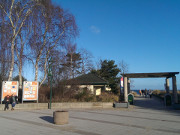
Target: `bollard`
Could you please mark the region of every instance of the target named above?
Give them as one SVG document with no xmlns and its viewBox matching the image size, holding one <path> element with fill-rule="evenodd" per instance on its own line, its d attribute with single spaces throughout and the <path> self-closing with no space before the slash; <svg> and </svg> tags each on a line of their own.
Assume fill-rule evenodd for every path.
<svg viewBox="0 0 180 135">
<path fill-rule="evenodd" d="M 54 124 L 61 125 L 68 124 L 69 116 L 69 115 L 68 111 L 55 111 L 54 113 L 53 111 Z"/>
</svg>

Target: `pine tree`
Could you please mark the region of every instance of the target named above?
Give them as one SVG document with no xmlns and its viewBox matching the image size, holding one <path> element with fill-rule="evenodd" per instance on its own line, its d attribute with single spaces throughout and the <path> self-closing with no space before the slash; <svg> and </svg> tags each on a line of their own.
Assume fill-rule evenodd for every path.
<svg viewBox="0 0 180 135">
<path fill-rule="evenodd" d="M 114 94 L 118 94 L 117 84 L 119 79 L 118 78 L 117 76 L 120 71 L 120 70 L 117 65 L 116 65 L 114 60 L 103 60 L 105 61 L 101 61 L 101 68 L 98 70 L 93 70 L 90 72 L 97 74 L 101 77 L 108 81 L 109 85 L 111 89 Z"/>
</svg>

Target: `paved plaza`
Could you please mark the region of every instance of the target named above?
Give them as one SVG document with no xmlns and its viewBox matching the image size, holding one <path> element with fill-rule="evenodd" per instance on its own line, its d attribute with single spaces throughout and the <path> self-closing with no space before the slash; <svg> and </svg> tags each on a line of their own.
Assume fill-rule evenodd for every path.
<svg viewBox="0 0 180 135">
<path fill-rule="evenodd" d="M 135 105 L 136 106 L 132 106 L 128 109 L 89 109 L 79 110 L 77 109 L 69 110 L 69 124 L 65 125 L 53 125 L 53 110 L 31 110 L 25 111 L 20 110 L 10 111 L 0 111 L 0 135 L 176 135 L 180 134 L 180 111 L 176 110 L 172 110 L 163 106 L 162 101 L 156 99 L 142 98 L 136 98 Z"/>
</svg>

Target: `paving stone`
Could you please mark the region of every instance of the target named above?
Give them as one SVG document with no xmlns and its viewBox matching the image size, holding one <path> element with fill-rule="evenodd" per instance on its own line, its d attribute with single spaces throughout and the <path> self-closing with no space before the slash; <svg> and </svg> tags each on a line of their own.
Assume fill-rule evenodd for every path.
<svg viewBox="0 0 180 135">
<path fill-rule="evenodd" d="M 146 135 L 176 135 L 180 134 L 180 111 L 176 110 L 176 111 L 165 107 L 161 101 L 154 98 L 150 99 L 148 98 L 137 97 L 135 100 L 135 105 L 130 107 L 129 109 L 73 109 L 69 110 L 69 124 L 65 125 L 53 125 L 53 110 L 30 110 L 16 111 L 18 110 L 12 111 L 0 111 L 0 134 L 5 135 L 25 135 L 23 134 L 30 135 L 60 135 L 58 134 L 65 135 L 139 135 L 141 134 Z"/>
</svg>

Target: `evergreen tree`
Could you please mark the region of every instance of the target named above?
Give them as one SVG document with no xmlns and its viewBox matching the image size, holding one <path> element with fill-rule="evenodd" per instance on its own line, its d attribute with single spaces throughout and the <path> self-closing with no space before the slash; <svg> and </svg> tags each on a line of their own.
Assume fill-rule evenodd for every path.
<svg viewBox="0 0 180 135">
<path fill-rule="evenodd" d="M 19 81 L 19 76 L 18 75 L 16 76 L 11 80 L 15 81 Z M 27 81 L 27 79 L 26 78 L 22 76 L 22 82 Z"/>
<path fill-rule="evenodd" d="M 120 71 L 120 70 L 117 65 L 116 65 L 114 60 L 103 60 L 105 61 L 101 61 L 101 68 L 98 70 L 92 70 L 91 72 L 96 74 L 108 81 L 109 85 L 111 89 L 114 94 L 118 94 L 118 90 L 117 85 L 119 78 L 117 76 Z"/>
</svg>

